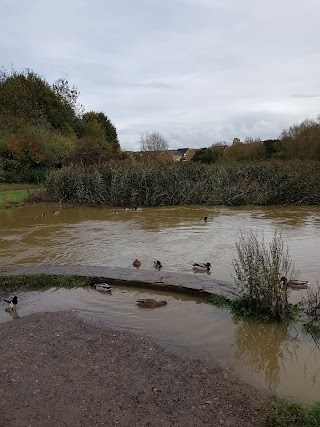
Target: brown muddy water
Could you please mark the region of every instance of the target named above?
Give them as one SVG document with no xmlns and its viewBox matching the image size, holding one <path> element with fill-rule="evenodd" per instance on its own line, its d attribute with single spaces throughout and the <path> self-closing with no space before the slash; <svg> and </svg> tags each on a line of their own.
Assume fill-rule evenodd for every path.
<svg viewBox="0 0 320 427">
<path fill-rule="evenodd" d="M 218 207 L 167 207 L 128 211 L 118 209 L 117 215 L 112 208 L 60 208 L 56 206 L 41 206 L 33 205 L 0 211 L 0 259 L 2 265 L 43 263 L 47 264 L 116 266 L 133 268 L 132 260 L 139 258 L 144 269 L 153 269 L 153 258 L 161 259 L 163 271 L 180 272 L 195 274 L 190 267 L 193 262 L 211 262 L 213 267 L 211 276 L 218 279 L 233 281 L 232 259 L 236 256 L 235 243 L 238 239 L 240 230 L 251 229 L 265 235 L 266 242 L 271 238 L 275 229 L 280 230 L 302 279 L 308 279 L 314 287 L 319 277 L 318 265 L 320 234 L 320 207 L 293 207 L 289 206 L 232 208 Z M 63 309 L 76 311 L 104 323 L 149 333 L 177 349 L 199 355 L 203 354 L 210 355 L 216 360 L 233 368 L 240 376 L 252 385 L 306 402 L 320 401 L 320 351 L 311 337 L 303 333 L 299 325 L 284 327 L 276 325 L 261 325 L 251 322 L 234 322 L 228 312 L 203 303 L 200 299 L 184 295 L 121 287 L 114 287 L 112 294 L 102 294 L 92 289 L 52 289 L 41 292 L 20 293 L 17 314 L 21 317 L 30 313 Z M 169 305 L 153 310 L 144 310 L 137 307 L 135 300 L 150 296 L 167 299 Z M 12 320 L 5 304 L 1 303 L 0 322 Z M 292 300 L 298 300 L 305 291 L 292 291 Z M 213 217 L 206 224 L 203 220 L 204 216 Z"/>
</svg>

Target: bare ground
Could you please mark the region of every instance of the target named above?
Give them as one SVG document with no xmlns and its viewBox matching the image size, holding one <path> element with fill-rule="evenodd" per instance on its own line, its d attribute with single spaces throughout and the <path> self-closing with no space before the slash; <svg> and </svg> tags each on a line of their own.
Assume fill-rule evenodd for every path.
<svg viewBox="0 0 320 427">
<path fill-rule="evenodd" d="M 214 361 L 189 358 L 158 344 L 154 339 L 144 335 L 99 325 L 70 312 L 59 312 L 30 315 L 0 325 L 0 426 L 13 427 L 115 426 L 122 427 L 132 426 L 181 427 L 223 426 L 236 427 L 262 427 L 267 398 L 235 377 L 231 372 L 217 365 Z"/>
</svg>

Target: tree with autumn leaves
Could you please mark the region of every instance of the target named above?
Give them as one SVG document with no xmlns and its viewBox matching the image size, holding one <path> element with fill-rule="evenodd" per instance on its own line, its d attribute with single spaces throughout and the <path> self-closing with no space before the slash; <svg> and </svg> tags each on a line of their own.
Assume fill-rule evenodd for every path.
<svg viewBox="0 0 320 427">
<path fill-rule="evenodd" d="M 41 168 L 48 169 L 60 167 L 64 164 L 77 163 L 89 164 L 108 161 L 120 156 L 120 147 L 115 126 L 103 112 L 90 112 L 84 113 L 84 107 L 78 102 L 79 92 L 75 86 L 70 86 L 67 80 L 59 79 L 51 85 L 42 77 L 30 70 L 17 71 L 13 70 L 9 72 L 3 69 L 0 73 L 0 155 L 2 167 L 8 169 L 17 162 L 27 168 Z"/>
</svg>

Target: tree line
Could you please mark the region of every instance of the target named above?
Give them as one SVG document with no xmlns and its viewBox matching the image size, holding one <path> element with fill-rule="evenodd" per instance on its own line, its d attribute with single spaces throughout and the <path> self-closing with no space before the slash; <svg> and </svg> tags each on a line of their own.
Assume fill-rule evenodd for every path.
<svg viewBox="0 0 320 427">
<path fill-rule="evenodd" d="M 294 124 L 287 129 L 283 130 L 279 138 L 265 140 L 248 138 L 243 142 L 236 138 L 231 146 L 223 142 L 215 143 L 211 147 L 199 149 L 193 158 L 193 161 L 209 164 L 212 163 L 224 163 L 271 160 L 320 160 L 320 116 L 315 120 L 311 120 L 307 119 L 298 124 Z"/>
</svg>

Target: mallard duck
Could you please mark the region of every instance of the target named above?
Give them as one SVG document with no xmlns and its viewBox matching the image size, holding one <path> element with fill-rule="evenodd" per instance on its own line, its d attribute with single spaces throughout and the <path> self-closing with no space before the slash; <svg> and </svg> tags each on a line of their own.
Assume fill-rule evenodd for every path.
<svg viewBox="0 0 320 427">
<path fill-rule="evenodd" d="M 112 290 L 112 287 L 106 283 L 103 283 L 99 284 L 95 284 L 93 285 L 96 290 L 99 291 L 103 292 L 107 292 Z"/>
<path fill-rule="evenodd" d="M 213 220 L 214 218 L 213 217 L 209 217 L 205 216 L 204 219 L 205 222 L 209 220 Z"/>
<path fill-rule="evenodd" d="M 59 215 L 60 213 L 60 211 L 52 211 L 52 214 L 55 215 Z"/>
<path fill-rule="evenodd" d="M 157 301 L 153 299 L 140 299 L 138 300 L 137 301 L 137 305 L 142 308 L 155 308 L 167 305 L 167 301 L 163 300 L 161 301 Z"/>
<path fill-rule="evenodd" d="M 285 276 L 282 276 L 280 280 L 281 283 L 282 281 L 283 286 L 285 285 L 291 288 L 292 289 L 307 289 L 309 284 L 310 284 L 310 281 L 296 280 L 289 280 L 289 282 Z"/>
<path fill-rule="evenodd" d="M 162 265 L 160 261 L 156 259 L 154 259 L 154 267 L 158 269 L 162 268 Z"/>
<path fill-rule="evenodd" d="M 211 265 L 208 261 L 208 263 L 194 263 L 193 266 L 193 270 L 200 271 L 205 271 L 209 272 L 211 267 Z"/>
<path fill-rule="evenodd" d="M 137 267 L 137 268 L 141 266 L 141 262 L 137 259 L 135 259 L 133 263 L 133 266 Z"/>
<path fill-rule="evenodd" d="M 18 301 L 17 296 L 15 296 L 10 300 L 3 300 L 7 303 L 10 304 L 10 308 L 13 310 L 16 305 L 17 305 Z"/>
</svg>

